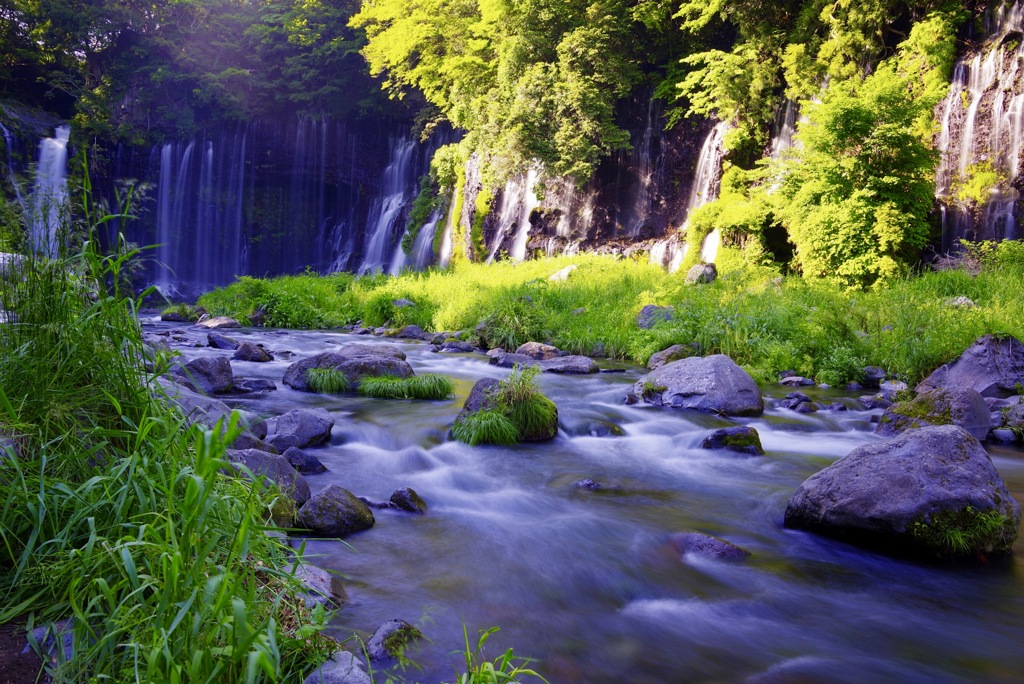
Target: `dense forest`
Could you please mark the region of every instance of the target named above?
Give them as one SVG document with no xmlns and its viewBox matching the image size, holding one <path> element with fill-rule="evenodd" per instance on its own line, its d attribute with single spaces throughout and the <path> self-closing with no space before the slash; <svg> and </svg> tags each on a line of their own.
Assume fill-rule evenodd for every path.
<svg viewBox="0 0 1024 684">
<path fill-rule="evenodd" d="M 901 273 L 935 237 L 936 107 L 946 94 L 961 35 L 983 35 L 984 5 L 947 2 L 680 2 L 365 2 L 265 2 L 220 0 L 216 2 L 130 3 L 6 2 L 0 13 L 4 49 L 0 66 L 5 98 L 33 104 L 72 120 L 75 140 L 94 147 L 92 166 L 101 174 L 115 144 L 144 145 L 185 138 L 230 122 L 275 117 L 397 119 L 425 138 L 448 123 L 464 137 L 437 150 L 418 207 L 413 209 L 407 246 L 432 209 L 466 181 L 465 162 L 473 157 L 479 177 L 474 230 L 481 226 L 496 192 L 510 178 L 536 167 L 549 179 L 564 177 L 582 187 L 609 156 L 632 145 L 620 118 L 624 103 L 639 93 L 666 103 L 660 123 L 667 129 L 713 120 L 727 124 L 721 199 L 687 217 L 691 246 L 718 228 L 729 243 L 747 247 L 753 261 L 778 259 L 807 275 L 863 287 Z M 773 126 L 786 105 L 801 112 L 797 146 L 781 156 L 770 154 Z M 478 233 L 456 242 L 471 260 L 486 255 Z M 965 204 L 981 204 L 986 186 L 959 193 Z M 987 166 L 965 174 L 966 186 L 974 176 L 998 184 Z"/>
</svg>

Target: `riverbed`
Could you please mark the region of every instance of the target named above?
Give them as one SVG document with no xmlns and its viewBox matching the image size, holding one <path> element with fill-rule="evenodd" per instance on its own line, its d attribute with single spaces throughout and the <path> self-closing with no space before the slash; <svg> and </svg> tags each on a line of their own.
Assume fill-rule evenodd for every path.
<svg viewBox="0 0 1024 684">
<path fill-rule="evenodd" d="M 1018 540 L 1013 558 L 989 564 L 930 566 L 890 558 L 781 526 L 787 500 L 805 478 L 862 444 L 876 441 L 870 415 L 847 393 L 810 389 L 815 400 L 844 402 L 851 410 L 801 415 L 774 405 L 790 389 L 767 387 L 768 407 L 762 418 L 734 420 L 644 405 L 627 406 L 622 399 L 645 370 L 615 362 L 602 363 L 607 372 L 586 376 L 540 375 L 538 385 L 559 407 L 560 432 L 554 441 L 535 445 L 470 447 L 445 437 L 475 380 L 507 377 L 510 371 L 491 366 L 482 354 L 434 354 L 425 343 L 326 332 L 244 329 L 221 331 L 237 339 L 262 343 L 278 357 L 271 363 L 232 362 L 237 376 L 272 379 L 279 389 L 270 393 L 220 396 L 231 405 L 269 417 L 300 407 L 325 407 L 337 419 L 329 445 L 311 450 L 329 471 L 306 477 L 314 493 L 334 483 L 372 500 L 384 501 L 399 487 L 413 487 L 430 506 L 425 517 L 388 510 L 375 511 L 376 526 L 344 540 L 307 540 L 304 551 L 311 561 L 345 577 L 349 602 L 332 618 L 331 635 L 366 639 L 384 621 L 397 617 L 418 625 L 426 637 L 407 652 L 420 669 L 396 673 L 411 682 L 453 681 L 462 660 L 463 626 L 474 643 L 478 631 L 499 625 L 485 652 L 492 659 L 511 646 L 553 683 L 776 682 L 1024 682 L 1024 542 Z M 288 364 L 350 342 L 398 346 L 417 373 L 442 373 L 456 380 L 456 397 L 449 401 L 417 402 L 300 393 L 279 382 Z M 747 561 L 732 563 L 679 554 L 669 542 L 670 534 L 692 530 L 716 535 L 752 552 Z M 761 458 L 698 448 L 708 431 L 733 423 L 757 428 L 767 454 Z M 1017 501 L 1024 501 L 1024 452 L 991 446 L 992 459 Z M 211 348 L 185 348 L 188 356 L 228 354 Z M 147 322 L 147 332 L 171 329 L 172 325 Z M 598 490 L 577 486 L 585 478 L 600 484 Z M 205 334 L 189 328 L 188 338 L 205 341 Z"/>
</svg>

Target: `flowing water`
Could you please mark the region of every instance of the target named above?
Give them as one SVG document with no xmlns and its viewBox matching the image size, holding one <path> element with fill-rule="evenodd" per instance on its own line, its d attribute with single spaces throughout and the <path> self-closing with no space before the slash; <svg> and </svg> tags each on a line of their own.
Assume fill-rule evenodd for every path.
<svg viewBox="0 0 1024 684">
<path fill-rule="evenodd" d="M 57 254 L 60 246 L 60 229 L 66 218 L 68 197 L 67 182 L 67 146 L 70 136 L 70 126 L 60 126 L 56 128 L 55 137 L 42 139 L 39 146 L 39 157 L 33 196 L 33 210 L 31 218 L 30 235 L 32 248 L 38 252 L 52 256 Z"/>
<path fill-rule="evenodd" d="M 855 410 L 801 415 L 771 406 L 762 418 L 736 420 L 758 428 L 768 456 L 750 457 L 696 448 L 710 429 L 731 423 L 713 416 L 644 406 L 627 407 L 622 400 L 642 369 L 586 376 L 541 375 L 539 387 L 559 405 L 561 430 L 553 442 L 512 447 L 470 447 L 446 440 L 446 433 L 476 379 L 508 375 L 477 354 L 430 354 L 426 345 L 322 332 L 228 331 L 278 352 L 278 360 L 267 364 L 235 362 L 236 374 L 278 381 L 278 391 L 228 399 L 231 403 L 269 417 L 297 407 L 326 407 L 338 420 L 329 445 L 311 450 L 330 470 L 307 478 L 314 492 L 335 483 L 371 500 L 385 501 L 397 487 L 412 486 L 431 507 L 425 517 L 376 510 L 376 526 L 345 541 L 308 540 L 305 551 L 315 563 L 346 576 L 349 602 L 332 620 L 330 632 L 342 638 L 355 633 L 365 639 L 383 621 L 398 617 L 420 625 L 427 638 L 408 653 L 423 669 L 405 673 L 408 681 L 453 681 L 464 624 L 471 634 L 498 624 L 487 653 L 496 658 L 506 647 L 541 660 L 536 666 L 551 682 L 621 683 L 782 681 L 787 682 L 1018 682 L 1024 680 L 1024 542 L 1012 561 L 977 567 L 932 567 L 891 559 L 781 526 L 786 503 L 802 480 L 858 446 L 875 441 L 868 412 Z M 411 402 L 301 394 L 279 384 L 286 366 L 299 358 L 353 341 L 399 346 L 417 373 L 442 373 L 457 379 L 457 397 L 451 401 Z M 714 534 L 747 548 L 754 554 L 739 565 L 680 555 L 669 545 L 669 535 L 689 529 Z M 992 459 L 1018 501 L 1024 501 L 1024 453 L 993 448 Z M 811 389 L 814 397 L 856 405 L 851 397 Z M 605 488 L 593 491 L 574 485 L 589 477 Z M 776 399 L 786 390 L 768 388 Z M 227 354 L 203 348 L 199 354 Z"/>
</svg>

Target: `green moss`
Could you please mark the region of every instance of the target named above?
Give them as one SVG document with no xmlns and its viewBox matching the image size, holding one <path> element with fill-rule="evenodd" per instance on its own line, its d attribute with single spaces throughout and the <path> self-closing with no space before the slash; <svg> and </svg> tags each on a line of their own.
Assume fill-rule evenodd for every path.
<svg viewBox="0 0 1024 684">
<path fill-rule="evenodd" d="M 1017 526 L 1014 520 L 996 510 L 979 511 L 969 505 L 962 509 L 954 511 L 944 511 L 928 516 L 922 516 L 911 523 L 909 530 L 911 537 L 929 552 L 941 557 L 967 557 L 987 553 L 1009 553 L 1017 534 Z"/>
<path fill-rule="evenodd" d="M 667 390 L 669 388 L 664 385 L 659 385 L 649 380 L 645 380 L 641 387 L 641 398 L 647 401 L 653 400 L 658 395 Z"/>
<path fill-rule="evenodd" d="M 492 210 L 493 194 L 490 190 L 485 188 L 480 191 L 477 195 L 475 203 L 475 209 L 472 221 L 471 232 L 471 241 L 475 254 L 476 260 L 483 260 L 487 254 L 487 250 L 484 242 L 483 225 Z"/>
<path fill-rule="evenodd" d="M 758 435 L 755 431 L 741 434 L 729 434 L 723 438 L 722 443 L 726 448 L 743 451 L 744 450 L 755 449 L 763 453 L 763 448 Z"/>
<path fill-rule="evenodd" d="M 920 420 L 935 425 L 953 424 L 952 405 L 948 394 L 942 390 L 935 390 L 918 396 L 913 400 L 892 405 L 890 411 L 900 417 L 915 421 Z"/>
<path fill-rule="evenodd" d="M 160 313 L 163 316 L 174 314 L 181 316 L 184 320 L 194 322 L 199 320 L 199 313 L 195 307 L 186 303 L 180 303 L 169 306 Z"/>
<path fill-rule="evenodd" d="M 472 412 L 456 419 L 452 429 L 453 437 L 457 440 L 473 446 L 484 444 L 507 445 L 516 444 L 519 440 L 519 432 L 516 426 L 504 413 L 501 409 L 493 408 Z"/>
<path fill-rule="evenodd" d="M 403 626 L 391 632 L 383 641 L 383 648 L 393 657 L 401 657 L 404 650 L 410 642 L 423 636 L 422 632 L 414 626 L 403 624 Z"/>
</svg>

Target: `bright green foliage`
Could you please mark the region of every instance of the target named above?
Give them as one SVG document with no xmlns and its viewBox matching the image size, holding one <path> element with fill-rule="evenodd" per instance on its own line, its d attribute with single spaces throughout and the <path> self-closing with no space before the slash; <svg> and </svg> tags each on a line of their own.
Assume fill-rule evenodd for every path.
<svg viewBox="0 0 1024 684">
<path fill-rule="evenodd" d="M 435 400 L 450 399 L 454 394 L 454 386 L 452 381 L 445 376 L 433 374 L 403 378 L 388 375 L 373 377 L 361 377 L 357 390 L 361 395 L 374 398 Z"/>
<path fill-rule="evenodd" d="M 316 393 L 327 394 L 339 394 L 348 391 L 350 384 L 347 376 L 342 372 L 332 368 L 311 368 L 306 371 L 305 378 L 307 384 L 312 391 Z"/>
<path fill-rule="evenodd" d="M 169 306 L 161 312 L 162 317 L 172 314 L 176 314 L 180 316 L 185 320 L 194 322 L 199 319 L 199 314 L 196 308 L 186 303 L 181 303 Z"/>
<path fill-rule="evenodd" d="M 895 278 L 926 244 L 930 230 L 928 216 L 933 203 L 935 154 L 931 148 L 930 129 L 924 126 L 943 93 L 937 84 L 949 74 L 954 36 L 951 26 L 941 16 L 917 24 L 897 55 L 881 64 L 875 73 L 848 86 L 828 88 L 820 104 L 807 107 L 808 122 L 799 128 L 800 147 L 773 169 L 771 175 L 780 179 L 780 188 L 770 195 L 774 210 L 796 247 L 796 259 L 805 277 L 826 279 L 848 286 L 862 287 Z M 921 34 L 945 36 L 945 49 L 929 44 L 923 48 Z"/>
<path fill-rule="evenodd" d="M 532 161 L 540 161 L 555 173 L 587 178 L 601 156 L 628 143 L 628 135 L 614 124 L 615 101 L 627 94 L 639 76 L 632 59 L 636 46 L 630 36 L 629 6 L 621 1 L 533 0 L 516 4 L 499 1 L 433 0 L 411 3 L 400 0 L 383 0 L 363 5 L 351 25 L 365 29 L 368 41 L 363 52 L 374 74 L 386 73 L 385 87 L 399 98 L 410 88 L 418 89 L 448 120 L 469 133 L 469 149 L 482 150 L 488 177 L 525 169 Z"/>
<path fill-rule="evenodd" d="M 73 617 L 73 659 L 66 661 L 61 648 L 47 667 L 56 682 L 217 681 L 256 682 L 298 678 L 329 655 L 329 642 L 319 635 L 327 615 L 304 607 L 301 585 L 290 575 L 294 557 L 288 547 L 262 533 L 275 494 L 231 475 L 224 448 L 240 431 L 236 419 L 212 430 L 188 429 L 184 417 L 170 408 L 145 364 L 165 371 L 167 359 L 145 350 L 136 315 L 137 302 L 124 298 L 120 286 L 128 260 L 139 255 L 119 241 L 117 254 L 104 255 L 90 239 L 79 253 L 52 262 L 29 257 L 17 275 L 0 280 L 0 302 L 18 321 L 0 323 L 0 429 L 17 443 L 18 457 L 4 460 L 4 485 L 0 489 L 0 591 L 5 597 L 0 624 L 25 616 L 35 625 Z"/>
<path fill-rule="evenodd" d="M 266 280 L 242 276 L 231 286 L 206 293 L 200 297 L 198 303 L 214 315 L 228 315 L 247 325 L 256 312 L 262 312 L 266 325 L 276 327 L 327 329 L 355 322 L 357 317 L 345 296 L 355 277 L 348 273 L 335 273 L 321 277 L 315 275 L 287 276 Z"/>
<path fill-rule="evenodd" d="M 525 441 L 549 439 L 557 434 L 557 406 L 541 393 L 536 385 L 536 378 L 540 371 L 539 367 L 531 366 L 524 368 L 516 366 L 508 378 L 502 381 L 493 401 L 511 421 L 516 428 L 519 439 Z"/>
<path fill-rule="evenodd" d="M 453 437 L 457 440 L 473 446 L 484 444 L 505 445 L 512 445 L 517 443 L 519 434 L 517 427 L 500 409 L 493 408 L 468 413 L 456 419 L 452 429 Z"/>
<path fill-rule="evenodd" d="M 503 294 L 494 305 L 492 313 L 485 318 L 483 335 L 489 345 L 512 351 L 528 341 L 546 340 L 550 336 L 545 329 L 542 314 L 538 309 L 531 294 L 534 288 L 524 287 L 511 290 Z"/>
<path fill-rule="evenodd" d="M 980 206 L 990 201 L 992 192 L 1000 188 L 1005 179 L 1001 178 L 999 173 L 990 160 L 985 160 L 969 165 L 963 179 L 957 176 L 953 194 L 960 203 L 976 206 Z"/>
<path fill-rule="evenodd" d="M 857 354 L 848 346 L 842 345 L 833 348 L 826 353 L 818 365 L 819 369 L 815 377 L 816 381 L 836 387 L 840 387 L 850 382 L 860 382 L 863 378 L 863 368 L 867 365 L 865 359 Z"/>
<path fill-rule="evenodd" d="M 458 675 L 456 684 L 514 684 L 520 682 L 522 677 L 534 677 L 546 683 L 546 679 L 533 670 L 526 667 L 529 663 L 529 659 L 515 657 L 511 647 L 491 662 L 484 659 L 483 650 L 490 636 L 499 631 L 496 626 L 481 632 L 475 649 L 470 645 L 467 632 L 464 625 L 465 648 L 463 656 L 465 660 L 466 672 Z"/>
</svg>

